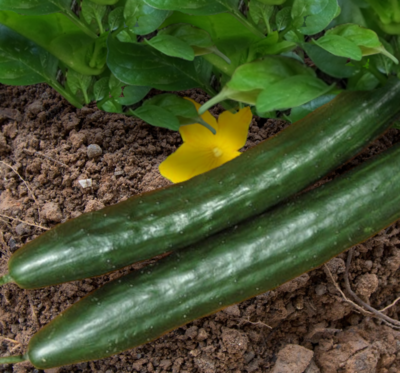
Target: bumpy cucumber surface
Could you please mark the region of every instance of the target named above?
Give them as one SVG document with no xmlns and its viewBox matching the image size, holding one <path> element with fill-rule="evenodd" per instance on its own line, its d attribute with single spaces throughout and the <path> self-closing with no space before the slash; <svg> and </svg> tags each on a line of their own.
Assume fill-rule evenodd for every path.
<svg viewBox="0 0 400 373">
<path fill-rule="evenodd" d="M 190 321 L 215 312 L 220 309 L 271 289 L 323 263 L 344 250 L 366 239 L 396 220 L 400 218 L 400 145 L 349 173 L 261 216 L 216 235 L 190 248 L 178 251 L 161 260 L 154 265 L 111 282 L 75 304 L 48 324 L 31 339 L 26 357 L 37 367 L 43 369 L 77 362 L 102 358 L 150 341 L 171 330 Z"/>
<path fill-rule="evenodd" d="M 376 91 L 362 92 L 346 92 L 272 138 L 252 148 L 239 157 L 216 169 L 185 182 L 157 191 L 133 197 L 116 205 L 83 215 L 58 226 L 27 244 L 14 253 L 9 262 L 9 273 L 2 281 L 13 281 L 23 288 L 35 288 L 103 274 L 159 254 L 184 247 L 250 217 L 255 216 L 304 188 L 353 156 L 390 126 L 390 120 L 400 109 L 400 81 L 394 78 L 384 87 Z"/>
</svg>

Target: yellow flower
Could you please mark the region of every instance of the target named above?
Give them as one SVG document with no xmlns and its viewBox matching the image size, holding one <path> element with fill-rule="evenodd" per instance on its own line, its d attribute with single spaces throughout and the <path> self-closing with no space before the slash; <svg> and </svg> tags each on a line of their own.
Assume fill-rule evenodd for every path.
<svg viewBox="0 0 400 373">
<path fill-rule="evenodd" d="M 249 127 L 252 119 L 251 107 L 247 107 L 234 114 L 228 111 L 223 112 L 218 118 L 218 122 L 208 111 L 201 115 L 201 118 L 216 130 L 216 135 L 212 134 L 210 130 L 199 124 L 194 124 L 181 126 L 179 130 L 184 143 L 179 147 L 177 151 L 168 157 L 165 161 L 160 164 L 159 168 L 161 175 L 175 183 L 181 182 L 220 166 L 225 163 L 233 159 L 241 154 L 238 150 L 243 147 L 246 141 Z M 197 111 L 201 105 L 190 99 L 186 98 L 195 104 Z"/>
</svg>

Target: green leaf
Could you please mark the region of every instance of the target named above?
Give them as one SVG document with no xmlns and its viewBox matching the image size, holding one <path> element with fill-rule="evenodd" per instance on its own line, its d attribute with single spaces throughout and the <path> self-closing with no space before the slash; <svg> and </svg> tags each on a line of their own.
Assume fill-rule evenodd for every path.
<svg viewBox="0 0 400 373">
<path fill-rule="evenodd" d="M 194 15 L 210 15 L 230 11 L 233 9 L 237 9 L 239 0 L 143 0 L 150 6 L 158 9 L 178 11 Z"/>
<path fill-rule="evenodd" d="M 28 79 L 28 85 L 33 80 L 39 82 L 52 82 L 55 78 L 58 64 L 58 60 L 47 52 L 32 42 L 3 25 L 0 25 L 0 52 L 4 66 L 12 67 L 8 63 L 14 63 L 14 71 L 8 69 L 1 71 L 1 81 L 10 84 L 15 79 L 17 84 L 25 85 L 21 78 L 22 77 L 31 75 L 33 77 Z"/>
<path fill-rule="evenodd" d="M 336 56 L 349 58 L 358 61 L 360 61 L 362 57 L 362 53 L 360 48 L 353 41 L 349 40 L 342 36 L 333 34 L 327 34 L 317 40 L 313 40 L 314 43 L 320 47 Z"/>
<path fill-rule="evenodd" d="M 179 130 L 180 124 L 178 118 L 173 114 L 169 111 L 163 108 L 153 105 L 144 105 L 132 112 L 138 117 L 144 121 L 154 126 L 166 128 L 177 131 Z"/>
<path fill-rule="evenodd" d="M 321 80 L 317 78 L 303 75 L 297 75 L 285 79 L 269 86 L 268 88 L 261 92 L 257 99 L 256 105 L 257 107 L 257 111 L 264 112 L 285 109 L 302 105 L 326 93 L 332 88 L 328 86 Z"/>
<path fill-rule="evenodd" d="M 314 99 L 307 103 L 297 107 L 294 107 L 291 111 L 290 115 L 286 118 L 288 119 L 293 123 L 303 118 L 321 106 L 329 102 L 334 99 L 337 95 L 337 93 L 333 94 L 329 93 L 331 94 L 325 94 L 318 97 Z"/>
<path fill-rule="evenodd" d="M 159 31 L 157 35 L 162 35 L 164 34 L 173 36 L 179 39 L 192 46 L 202 47 L 203 48 L 212 47 L 214 44 L 209 33 L 206 31 L 188 24 L 174 24 Z"/>
<path fill-rule="evenodd" d="M 313 77 L 315 74 L 313 70 L 292 59 L 278 56 L 269 56 L 261 61 L 252 62 L 243 65 L 238 68 L 227 85 L 228 88 L 238 91 L 248 91 L 258 89 L 264 89 L 270 85 L 290 76 L 297 75 L 305 75 Z"/>
<path fill-rule="evenodd" d="M 266 4 L 259 0 L 252 0 L 249 5 L 249 13 L 250 17 L 253 21 L 263 33 L 270 32 L 270 26 L 269 21 L 274 11 L 274 6 Z"/>
<path fill-rule="evenodd" d="M 148 4 L 143 0 L 130 0 L 126 2 L 124 12 L 125 22 L 132 32 L 141 35 L 145 35 L 150 33 L 156 30 L 165 20 L 171 13 L 171 12 L 164 10 L 156 9 Z"/>
<path fill-rule="evenodd" d="M 90 1 L 83 1 L 81 7 L 81 14 L 83 18 L 87 23 L 87 24 L 91 26 L 94 31 L 99 31 L 101 35 L 104 31 L 102 24 L 102 20 L 108 8 L 104 5 Z"/>
<path fill-rule="evenodd" d="M 259 2 L 269 5 L 281 5 L 287 1 L 285 0 L 258 0 Z"/>
<path fill-rule="evenodd" d="M 0 0 L 0 10 L 4 10 L 13 11 L 20 14 L 29 15 L 41 15 L 53 13 L 58 12 L 59 8 L 53 4 L 47 1 L 39 0 Z"/>
<path fill-rule="evenodd" d="M 96 64 L 91 66 L 90 63 L 95 49 L 96 41 L 90 37 L 63 14 L 57 13 L 39 16 L 23 16 L 13 12 L 3 11 L 0 14 L 0 22 L 5 25 L 34 42 L 52 54 L 71 68 L 84 75 L 96 75 L 101 73 L 104 67 L 105 60 L 96 60 Z"/>
<path fill-rule="evenodd" d="M 339 16 L 333 20 L 329 26 L 331 28 L 342 24 L 351 23 L 359 25 L 363 27 L 367 27 L 366 21 L 361 11 L 360 7 L 356 4 L 354 0 L 338 0 L 338 3 L 341 9 L 341 12 Z M 369 4 L 364 4 L 367 6 Z"/>
<path fill-rule="evenodd" d="M 337 0 L 294 0 L 291 13 L 294 25 L 300 32 L 306 35 L 312 35 L 317 33 L 323 31 L 338 14 L 339 7 L 338 6 Z"/>
<path fill-rule="evenodd" d="M 291 7 L 283 7 L 276 15 L 276 20 L 275 20 L 278 32 L 279 31 L 281 31 L 287 28 L 291 21 Z"/>
<path fill-rule="evenodd" d="M 109 51 L 107 59 L 108 66 L 115 76 L 123 82 L 129 85 L 148 86 L 163 90 L 181 90 L 193 88 L 204 85 L 197 80 L 197 74 L 195 69 L 193 63 L 164 55 L 147 45 L 128 43 L 123 43 L 110 35 L 107 42 Z"/>
<path fill-rule="evenodd" d="M 304 76 L 306 80 L 314 81 L 315 73 L 312 69 L 308 68 L 301 63 L 291 58 L 278 56 L 268 56 L 265 59 L 245 64 L 236 69 L 231 79 L 218 94 L 202 106 L 199 110 L 200 114 L 204 113 L 209 108 L 217 103 L 227 99 L 231 99 L 252 105 L 256 104 L 259 95 L 262 91 L 267 90 L 275 83 L 286 80 L 286 78 L 298 75 Z M 259 113 L 273 110 L 265 110 L 259 109 Z"/>
<path fill-rule="evenodd" d="M 108 16 L 108 23 L 111 31 L 113 31 L 123 26 L 124 24 L 124 7 L 117 7 L 110 12 Z"/>
<path fill-rule="evenodd" d="M 390 58 L 393 62 L 398 63 L 398 60 L 387 50 L 379 39 L 378 35 L 373 31 L 369 29 L 364 28 L 354 24 L 345 24 L 336 27 L 327 31 L 325 35 L 338 35 L 347 39 L 351 41 L 360 47 L 362 52 L 363 56 L 371 55 L 381 53 Z"/>
<path fill-rule="evenodd" d="M 359 71 L 358 67 L 348 65 L 348 58 L 339 57 L 335 56 L 316 45 L 308 43 L 304 43 L 301 45 L 313 62 L 319 69 L 327 74 L 336 78 L 346 78 L 350 77 L 354 75 Z"/>
<path fill-rule="evenodd" d="M 352 77 L 348 80 L 347 89 L 348 90 L 371 90 L 375 88 L 379 85 L 379 81 L 373 74 L 369 72 L 365 72 L 365 73 Z"/>
<path fill-rule="evenodd" d="M 146 101 L 142 106 L 152 105 L 157 106 L 169 111 L 177 116 L 188 118 L 194 118 L 198 116 L 197 110 L 193 103 L 179 96 L 172 94 L 160 94 Z"/>
<path fill-rule="evenodd" d="M 114 74 L 110 74 L 109 81 L 108 80 L 109 90 L 109 94 L 113 99 L 118 100 L 122 95 L 123 90 L 122 88 L 125 84 L 117 78 Z"/>
<path fill-rule="evenodd" d="M 92 2 L 103 5 L 112 5 L 116 4 L 119 0 L 89 0 Z"/>
<path fill-rule="evenodd" d="M 195 57 L 194 52 L 190 45 L 178 38 L 174 36 L 165 34 L 161 34 L 156 36 L 149 40 L 145 42 L 162 53 L 172 57 L 176 57 L 184 59 L 189 61 L 193 61 Z"/>
<path fill-rule="evenodd" d="M 326 35 L 338 35 L 343 37 L 353 42 L 357 45 L 372 48 L 376 48 L 382 46 L 376 33 L 373 31 L 355 24 L 344 24 L 333 28 L 326 31 Z"/>
<path fill-rule="evenodd" d="M 5 26 L 0 24 L 0 80 L 3 84 L 20 85 L 25 85 L 42 82 L 45 82 L 62 94 L 69 102 L 78 107 L 82 106 L 80 102 L 72 95 L 67 92 L 56 79 L 56 74 L 58 67 L 58 60 L 45 50 L 36 44 Z"/>
<path fill-rule="evenodd" d="M 98 105 L 99 109 L 100 109 L 107 112 L 114 113 L 123 113 L 122 106 L 115 101 L 110 99 L 104 102 L 99 102 Z"/>
<path fill-rule="evenodd" d="M 249 62 L 264 56 L 269 55 L 276 55 L 281 53 L 286 52 L 296 47 L 298 44 L 291 42 L 283 40 L 284 41 L 279 41 L 279 35 L 277 31 L 276 31 L 269 34 L 264 38 L 252 44 L 249 48 L 249 53 L 248 60 Z"/>
<path fill-rule="evenodd" d="M 95 82 L 93 89 L 94 97 L 96 101 L 100 101 L 107 97 L 109 93 L 109 77 L 104 77 Z"/>
<path fill-rule="evenodd" d="M 247 61 L 247 49 L 249 45 L 260 38 L 243 26 L 239 20 L 229 13 L 223 13 L 215 15 L 211 15 L 206 17 L 202 16 L 193 16 L 177 12 L 174 12 L 166 21 L 162 26 L 167 26 L 179 23 L 185 23 L 204 30 L 210 35 L 216 46 L 224 55 L 228 57 L 231 63 L 228 63 L 221 58 L 213 55 L 204 56 L 210 61 L 211 59 L 215 68 L 228 75 L 232 75 L 234 69 Z"/>
<path fill-rule="evenodd" d="M 81 74 L 71 69 L 67 71 L 67 85 L 70 90 L 74 95 L 78 95 L 80 92 L 83 96 L 85 103 L 88 104 L 90 103 L 90 99 L 89 97 L 88 90 L 92 82 L 93 77 L 91 76 Z"/>
<path fill-rule="evenodd" d="M 122 105 L 126 105 L 127 106 L 135 104 L 142 100 L 148 93 L 151 89 L 151 87 L 135 86 L 127 86 L 123 88 L 123 97 L 119 97 L 116 101 Z"/>
</svg>

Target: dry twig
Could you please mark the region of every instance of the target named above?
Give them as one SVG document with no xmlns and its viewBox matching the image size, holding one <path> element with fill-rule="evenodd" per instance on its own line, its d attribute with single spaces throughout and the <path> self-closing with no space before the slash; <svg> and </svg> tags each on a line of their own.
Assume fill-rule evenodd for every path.
<svg viewBox="0 0 400 373">
<path fill-rule="evenodd" d="M 0 163 L 1 163 L 12 169 L 15 174 L 21 179 L 27 188 L 31 195 L 31 196 L 35 202 L 39 209 L 39 205 L 33 192 L 30 188 L 26 181 L 22 178 L 20 174 L 10 165 L 4 162 L 5 161 L 0 161 Z"/>
<path fill-rule="evenodd" d="M 42 153 L 37 151 L 31 152 L 30 152 L 26 149 L 24 149 L 24 152 L 29 155 L 37 155 L 43 157 L 56 163 L 66 168 L 69 168 L 69 166 L 64 163 L 53 158 Z"/>
<path fill-rule="evenodd" d="M 270 329 L 272 329 L 272 327 L 260 321 L 254 322 L 250 321 L 249 319 L 248 319 L 243 318 L 239 319 L 240 323 L 249 323 L 253 325 L 262 326 L 266 327 Z"/>
<path fill-rule="evenodd" d="M 11 217 L 3 214 L 0 214 L 0 216 L 13 220 L 15 220 L 25 224 L 28 225 L 32 226 L 37 227 L 44 230 L 48 230 L 51 229 L 37 224 L 27 222 L 22 220 L 18 218 Z M 4 221 L 7 224 L 3 219 L 0 220 Z"/>
<path fill-rule="evenodd" d="M 349 280 L 349 270 L 353 254 L 353 248 L 351 248 L 348 253 L 346 265 L 345 276 L 345 283 L 346 289 L 351 296 L 355 299 L 357 303 L 369 311 L 377 318 L 383 321 L 388 325 L 396 329 L 400 329 L 400 322 L 386 315 L 372 307 L 366 303 L 360 298 L 355 294 L 351 288 Z"/>
</svg>

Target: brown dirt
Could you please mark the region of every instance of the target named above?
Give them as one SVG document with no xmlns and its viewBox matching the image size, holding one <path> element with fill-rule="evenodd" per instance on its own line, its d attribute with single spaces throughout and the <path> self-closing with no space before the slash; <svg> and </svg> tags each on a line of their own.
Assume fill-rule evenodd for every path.
<svg viewBox="0 0 400 373">
<path fill-rule="evenodd" d="M 373 318 L 361 314 L 345 301 L 329 279 L 326 268 L 321 267 L 274 290 L 182 327 L 153 342 L 106 359 L 46 371 L 47 373 L 86 372 L 108 373 L 117 372 L 178 372 L 182 373 L 241 372 L 306 373 L 362 372 L 394 373 L 400 371 L 400 333 Z M 119 115 L 100 112 L 92 105 L 77 111 L 44 84 L 25 88 L 0 86 L 0 156 L 2 161 L 15 168 L 27 185 L 5 163 L 0 163 L 0 214 L 49 228 L 72 217 L 116 203 L 135 194 L 169 184 L 158 174 L 158 165 L 182 143 L 179 134 L 163 129 L 152 127 L 140 121 Z M 25 291 L 12 284 L 1 287 L 0 332 L 0 356 L 22 353 L 31 336 L 60 312 L 104 283 L 145 264 L 140 264 L 109 275 L 33 291 Z M 356 247 L 350 275 L 351 286 L 362 298 L 377 309 L 384 308 L 400 296 L 399 274 L 400 258 L 400 224 L 396 223 L 362 245 Z M 0 216 L 1 273 L 5 273 L 7 259 L 15 250 L 41 233 L 43 229 Z M 354 160 L 326 178 L 323 182 L 400 140 L 400 131 L 391 130 Z M 247 147 L 254 145 L 285 127 L 283 122 L 259 119 L 253 121 Z M 344 288 L 343 274 L 346 256 L 345 252 L 327 264 L 336 281 Z M 0 372 L 40 372 L 27 363 L 0 367 Z M 202 92 L 195 90 L 183 93 L 200 102 L 206 100 Z M 385 314 L 399 320 L 400 304 L 388 309 Z M 92 179 L 92 186 L 84 190 L 77 180 Z M 35 202 L 26 185 L 35 193 Z M 90 146 L 96 143 L 102 150 Z"/>
</svg>

